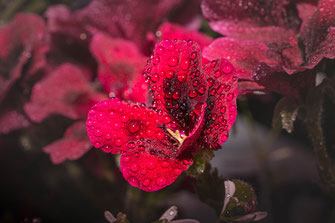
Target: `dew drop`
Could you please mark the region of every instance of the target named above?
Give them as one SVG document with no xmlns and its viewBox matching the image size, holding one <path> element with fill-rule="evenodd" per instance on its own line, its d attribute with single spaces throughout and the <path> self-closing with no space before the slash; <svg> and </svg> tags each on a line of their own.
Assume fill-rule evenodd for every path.
<svg viewBox="0 0 335 223">
<path fill-rule="evenodd" d="M 197 55 L 197 52 L 193 52 L 191 55 L 191 59 L 194 59 L 192 60 L 196 59 Z"/>
<path fill-rule="evenodd" d="M 215 60 L 211 62 L 210 65 L 213 69 L 216 65 L 217 61 Z"/>
<path fill-rule="evenodd" d="M 198 90 L 199 94 L 203 95 L 205 93 L 206 89 L 206 87 L 204 86 L 200 86 Z"/>
<path fill-rule="evenodd" d="M 128 182 L 133 186 L 136 187 L 138 187 L 139 183 L 137 178 L 133 176 L 132 176 L 128 178 Z"/>
<path fill-rule="evenodd" d="M 121 122 L 127 122 L 129 119 L 127 115 L 122 115 L 120 118 Z"/>
<path fill-rule="evenodd" d="M 116 138 L 114 142 L 116 146 L 121 147 L 123 143 L 122 142 L 121 138 Z"/>
<path fill-rule="evenodd" d="M 158 73 L 154 73 L 151 77 L 151 79 L 155 84 L 159 79 L 159 74 Z"/>
<path fill-rule="evenodd" d="M 189 97 L 192 99 L 196 97 L 197 97 L 197 92 L 195 90 L 191 90 L 189 94 Z"/>
<path fill-rule="evenodd" d="M 166 168 L 170 165 L 169 162 L 165 161 L 164 160 L 161 164 L 162 167 L 165 168 Z"/>
<path fill-rule="evenodd" d="M 107 133 L 106 135 L 105 133 L 105 138 L 106 140 L 110 140 L 112 137 L 113 136 L 109 133 Z"/>
<path fill-rule="evenodd" d="M 220 110 L 220 111 L 223 115 L 226 111 L 226 106 L 223 106 Z"/>
<path fill-rule="evenodd" d="M 156 51 L 159 55 L 162 55 L 164 52 L 164 48 L 161 46 L 159 46 Z"/>
<path fill-rule="evenodd" d="M 147 174 L 147 170 L 145 169 L 141 169 L 140 173 L 143 175 L 146 175 Z"/>
<path fill-rule="evenodd" d="M 151 170 L 152 170 L 156 167 L 156 163 L 152 161 L 149 161 L 147 164 L 147 168 Z"/>
<path fill-rule="evenodd" d="M 97 129 L 94 131 L 94 135 L 98 137 L 102 136 L 103 133 L 101 129 Z"/>
<path fill-rule="evenodd" d="M 187 77 L 187 75 L 185 74 L 179 74 L 178 77 L 178 81 L 182 83 L 186 81 Z"/>
<path fill-rule="evenodd" d="M 173 100 L 174 98 L 176 100 L 180 98 L 180 93 L 177 89 L 173 94 L 172 98 L 173 96 Z"/>
<path fill-rule="evenodd" d="M 176 175 L 180 175 L 182 172 L 182 170 L 177 168 L 175 169 L 174 170 L 174 174 Z"/>
<path fill-rule="evenodd" d="M 234 94 L 230 93 L 229 93 L 226 98 L 227 98 L 228 102 L 229 101 L 233 100 L 234 96 Z"/>
<path fill-rule="evenodd" d="M 128 156 L 125 156 L 125 158 L 124 156 L 122 160 L 124 160 L 122 161 L 128 163 L 129 162 L 131 158 Z"/>
<path fill-rule="evenodd" d="M 130 167 L 131 171 L 136 172 L 139 170 L 139 165 L 137 163 L 133 163 Z"/>
<path fill-rule="evenodd" d="M 223 73 L 219 70 L 217 70 L 216 72 L 215 70 L 214 76 L 217 78 L 219 78 L 222 74 Z"/>
<path fill-rule="evenodd" d="M 160 61 L 160 58 L 157 56 L 153 58 L 153 62 L 156 66 Z"/>
<path fill-rule="evenodd" d="M 236 111 L 236 106 L 232 105 L 231 107 L 230 105 L 229 111 L 232 112 Z"/>
<path fill-rule="evenodd" d="M 227 64 L 223 67 L 223 72 L 226 74 L 230 74 L 232 72 L 233 68 L 231 65 Z"/>
<path fill-rule="evenodd" d="M 166 183 L 166 178 L 164 177 L 159 177 L 158 179 L 157 177 L 156 184 L 159 186 L 164 186 Z"/>
<path fill-rule="evenodd" d="M 211 77 L 210 79 L 209 77 L 208 82 L 209 87 L 212 87 L 214 83 L 214 81 Z"/>
<path fill-rule="evenodd" d="M 164 138 L 164 134 L 163 133 L 159 131 L 160 132 L 156 132 L 156 138 L 160 140 L 162 140 Z"/>
<path fill-rule="evenodd" d="M 131 120 L 133 121 L 130 121 L 127 127 L 127 128 L 129 132 L 134 134 L 135 133 L 139 131 L 140 127 L 139 123 L 137 121 Z"/>
<path fill-rule="evenodd" d="M 103 113 L 99 113 L 97 116 L 97 120 L 99 121 L 103 121 L 105 118 L 104 114 Z"/>
<path fill-rule="evenodd" d="M 165 75 L 168 79 L 172 79 L 174 75 L 174 72 L 172 70 L 168 70 Z"/>
<path fill-rule="evenodd" d="M 148 186 L 150 185 L 151 181 L 149 178 L 147 178 L 143 181 L 143 185 L 147 187 Z"/>
<path fill-rule="evenodd" d="M 196 80 L 193 82 L 193 86 L 196 87 L 199 85 L 199 82 L 200 81 Z"/>
<path fill-rule="evenodd" d="M 182 70 L 188 70 L 190 66 L 190 59 L 186 58 L 183 58 L 181 61 L 180 66 Z"/>
<path fill-rule="evenodd" d="M 185 159 L 184 161 L 183 159 L 183 163 L 186 165 L 188 165 L 190 162 L 189 161 Z"/>
<path fill-rule="evenodd" d="M 168 65 L 172 67 L 176 66 L 178 63 L 178 58 L 173 56 L 174 57 L 170 57 L 168 60 Z"/>
</svg>

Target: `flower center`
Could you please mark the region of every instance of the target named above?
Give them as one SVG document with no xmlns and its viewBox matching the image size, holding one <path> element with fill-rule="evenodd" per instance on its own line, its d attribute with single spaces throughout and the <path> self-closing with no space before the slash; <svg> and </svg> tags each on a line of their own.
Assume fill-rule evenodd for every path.
<svg viewBox="0 0 335 223">
<path fill-rule="evenodd" d="M 175 132 L 169 129 L 167 129 L 168 133 L 179 142 L 179 148 L 181 147 L 184 141 L 187 137 L 186 135 L 180 133 L 179 130 L 176 130 Z"/>
</svg>

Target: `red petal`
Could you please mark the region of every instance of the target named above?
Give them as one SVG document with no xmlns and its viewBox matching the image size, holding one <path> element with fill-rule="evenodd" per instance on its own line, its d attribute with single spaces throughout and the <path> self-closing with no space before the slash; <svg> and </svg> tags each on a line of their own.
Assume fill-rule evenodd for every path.
<svg viewBox="0 0 335 223">
<path fill-rule="evenodd" d="M 41 17 L 31 14 L 17 14 L 13 21 L 9 24 L 0 29 L 0 69 L 1 73 L 0 80 L 0 100 L 2 100 L 11 86 L 18 78 L 22 76 L 23 68 L 31 58 L 31 62 L 25 71 L 27 75 L 31 75 L 39 69 L 45 63 L 44 56 L 46 49 L 42 42 L 45 30 L 45 23 Z"/>
<path fill-rule="evenodd" d="M 10 132 L 11 131 L 27 127 L 29 126 L 29 123 L 23 115 L 15 111 L 11 110 L 1 115 L 0 120 L 0 134 L 6 134 Z"/>
<path fill-rule="evenodd" d="M 251 75 L 254 68 L 259 62 L 265 62 L 269 64 L 278 64 L 278 61 L 273 58 L 268 57 L 267 54 L 268 46 L 261 42 L 255 41 L 241 41 L 236 39 L 223 37 L 224 38 L 219 38 L 214 41 L 207 47 L 203 51 L 203 57 L 209 60 L 216 60 L 221 58 L 225 58 L 229 60 L 237 70 L 240 79 L 252 79 Z"/>
<path fill-rule="evenodd" d="M 103 149 L 105 152 L 120 153 L 135 147 L 135 142 L 141 139 L 145 139 L 166 140 L 167 138 L 166 134 L 161 127 L 170 122 L 170 119 L 159 115 L 155 112 L 147 108 L 143 105 L 124 103 L 117 99 L 110 99 L 110 100 L 98 103 L 90 110 L 86 124 L 88 136 L 95 147 Z"/>
<path fill-rule="evenodd" d="M 58 30 L 57 32 L 67 33 L 78 38 L 81 34 L 85 34 L 87 38 L 90 38 L 90 34 L 94 34 L 98 32 L 104 32 L 109 34 L 114 37 L 120 37 L 134 41 L 138 46 L 142 46 L 145 42 L 146 36 L 149 31 L 154 31 L 158 24 L 167 13 L 181 2 L 180 0 L 164 0 L 154 2 L 150 0 L 145 0 L 141 1 L 135 0 L 126 0 L 122 1 L 116 0 L 92 0 L 89 5 L 84 8 L 71 13 L 68 11 L 71 11 L 64 6 L 49 7 L 46 16 L 53 19 L 53 27 L 55 27 L 54 31 Z M 58 10 L 59 7 L 64 7 L 60 10 Z M 57 13 L 60 11 L 64 13 Z"/>
<path fill-rule="evenodd" d="M 232 64 L 225 60 L 216 60 L 206 65 L 204 69 L 208 76 L 209 92 L 209 100 L 204 128 L 203 128 L 200 140 L 200 144 L 211 149 L 219 149 L 222 143 L 228 139 L 230 129 L 234 123 L 237 115 L 236 99 L 238 95 L 237 86 L 237 80 L 238 80 L 236 71 Z"/>
<path fill-rule="evenodd" d="M 306 62 L 304 66 L 311 69 L 315 67 L 323 58 L 327 58 L 334 59 L 335 57 L 335 5 L 333 1 L 327 0 L 320 0 L 317 10 L 308 22 L 306 22 L 302 29 L 301 37 L 305 46 L 305 50 Z"/>
<path fill-rule="evenodd" d="M 257 65 L 253 74 L 254 80 L 259 84 L 265 87 L 265 90 L 274 92 L 291 97 L 295 99 L 303 102 L 309 90 L 315 86 L 315 77 L 316 71 L 303 68 L 296 69 L 294 74 L 290 75 L 281 67 L 272 67 L 264 63 L 261 63 Z"/>
<path fill-rule="evenodd" d="M 111 92 L 115 96 L 124 100 L 129 100 L 142 103 L 146 102 L 146 94 L 147 88 L 142 77 L 142 72 L 145 65 L 145 58 L 139 51 L 136 45 L 132 42 L 121 39 L 111 38 L 103 34 L 96 34 L 92 40 L 90 47 L 91 51 L 97 59 L 99 66 L 98 77 L 104 88 L 110 95 Z M 137 87 L 135 92 L 131 92 L 132 88 L 135 83 L 140 86 Z"/>
<path fill-rule="evenodd" d="M 193 160 L 189 159 L 182 159 L 172 158 L 168 156 L 161 156 L 157 154 L 150 154 L 150 149 L 140 146 L 138 148 L 128 151 L 122 154 L 120 162 L 121 162 L 121 170 L 125 178 L 132 186 L 137 187 L 145 191 L 151 192 L 159 190 L 173 183 L 182 172 L 188 169 L 191 164 L 192 166 Z M 152 147 L 152 145 L 159 146 L 163 146 L 156 142 L 152 142 L 149 144 L 144 142 L 144 145 L 148 147 Z"/>
<path fill-rule="evenodd" d="M 97 93 L 90 87 L 89 83 L 85 78 L 80 68 L 70 64 L 64 64 L 34 86 L 31 97 L 30 102 L 25 104 L 24 108 L 29 117 L 36 122 L 40 122 L 51 114 L 60 114 L 73 119 L 83 118 L 86 117 L 89 108 L 95 103 L 106 98 L 104 95 Z"/>
<path fill-rule="evenodd" d="M 300 24 L 300 19 L 298 15 L 294 1 L 270 0 L 242 0 L 238 1 L 232 0 L 221 1 L 209 0 L 203 0 L 202 5 L 202 11 L 205 17 L 209 22 L 210 26 L 216 31 L 220 33 L 231 37 L 236 35 L 241 36 L 249 31 L 250 28 L 278 26 L 288 29 L 298 31 Z"/>
<path fill-rule="evenodd" d="M 167 22 L 161 25 L 156 33 L 158 37 L 158 42 L 159 42 L 166 39 L 172 39 L 170 40 L 179 39 L 185 39 L 187 40 L 191 39 L 196 42 L 197 42 L 200 47 L 200 49 L 202 49 L 210 44 L 213 40 L 212 38 L 202 33 L 185 29 L 184 27 L 180 25 Z"/>
<path fill-rule="evenodd" d="M 149 60 L 144 74 L 149 81 L 150 88 L 153 94 L 154 99 L 153 103 L 153 107 L 157 109 L 158 114 L 171 116 L 174 119 L 176 128 L 183 131 L 187 135 L 193 131 L 195 126 L 196 126 L 207 99 L 207 84 L 202 70 L 201 53 L 198 45 L 193 40 L 163 40 L 160 44 L 156 44 L 154 54 L 151 60 Z"/>
<path fill-rule="evenodd" d="M 83 156 L 87 152 L 90 150 L 91 146 L 90 142 L 86 134 L 85 127 L 85 122 L 77 122 L 71 126 L 67 129 L 63 138 L 54 142 L 43 148 L 44 152 L 50 154 L 51 159 L 54 164 L 58 164 L 61 163 L 67 159 L 72 160 L 76 160 Z"/>
</svg>

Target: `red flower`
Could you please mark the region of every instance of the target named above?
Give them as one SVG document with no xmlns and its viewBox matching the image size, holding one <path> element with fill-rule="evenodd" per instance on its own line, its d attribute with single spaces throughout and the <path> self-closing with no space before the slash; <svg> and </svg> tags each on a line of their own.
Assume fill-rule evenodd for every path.
<svg viewBox="0 0 335 223">
<path fill-rule="evenodd" d="M 229 131 L 235 120 L 236 116 L 237 78 L 234 67 L 226 60 L 219 60 L 203 65 L 199 46 L 191 40 L 165 40 L 155 46 L 154 55 L 148 60 L 144 75 L 148 79 L 150 90 L 153 95 L 152 107 L 148 108 L 142 104 L 126 103 L 114 98 L 97 104 L 90 110 L 86 124 L 89 137 L 94 146 L 110 153 L 121 153 L 121 170 L 126 180 L 132 185 L 146 191 L 155 191 L 170 185 L 185 170 L 193 163 L 192 154 L 200 146 L 211 149 L 220 149 L 222 143 L 228 139 Z"/>
<path fill-rule="evenodd" d="M 212 28 L 227 37 L 216 39 L 204 52 L 204 57 L 211 59 L 224 56 L 232 61 L 236 67 L 243 82 L 240 82 L 240 91 L 262 89 L 275 92 L 293 97 L 298 100 L 304 100 L 306 94 L 315 84 L 316 65 L 324 58 L 335 58 L 335 39 L 334 30 L 335 22 L 334 5 L 331 0 L 323 0 L 279 1 L 275 0 L 269 1 L 234 1 L 230 0 L 219 3 L 212 0 L 203 0 L 202 9 Z"/>
</svg>

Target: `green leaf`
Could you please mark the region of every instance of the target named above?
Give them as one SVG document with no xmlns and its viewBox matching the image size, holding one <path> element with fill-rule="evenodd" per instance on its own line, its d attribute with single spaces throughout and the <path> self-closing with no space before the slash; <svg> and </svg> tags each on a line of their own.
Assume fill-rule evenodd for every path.
<svg viewBox="0 0 335 223">
<path fill-rule="evenodd" d="M 212 169 L 210 164 L 208 162 L 205 166 L 204 173 L 198 177 L 198 181 L 195 185 L 195 190 L 199 197 L 201 201 L 202 201 L 215 209 L 218 214 L 219 215 L 223 206 L 225 197 L 225 183 L 224 185 L 225 180 L 221 177 L 218 174 L 217 168 L 213 169 Z"/>
<path fill-rule="evenodd" d="M 284 129 L 289 133 L 293 132 L 294 127 L 294 123 L 296 119 L 299 110 L 301 106 L 293 99 L 286 97 L 281 98 L 277 104 L 276 104 L 273 116 L 272 125 L 274 129 L 279 129 L 283 128 Z"/>
<path fill-rule="evenodd" d="M 206 149 L 199 149 L 194 156 L 194 161 L 192 166 L 187 170 L 186 174 L 193 177 L 197 177 L 202 174 L 204 173 L 206 165 L 207 162 L 211 160 L 214 156 L 214 152 L 212 150 Z"/>
</svg>

